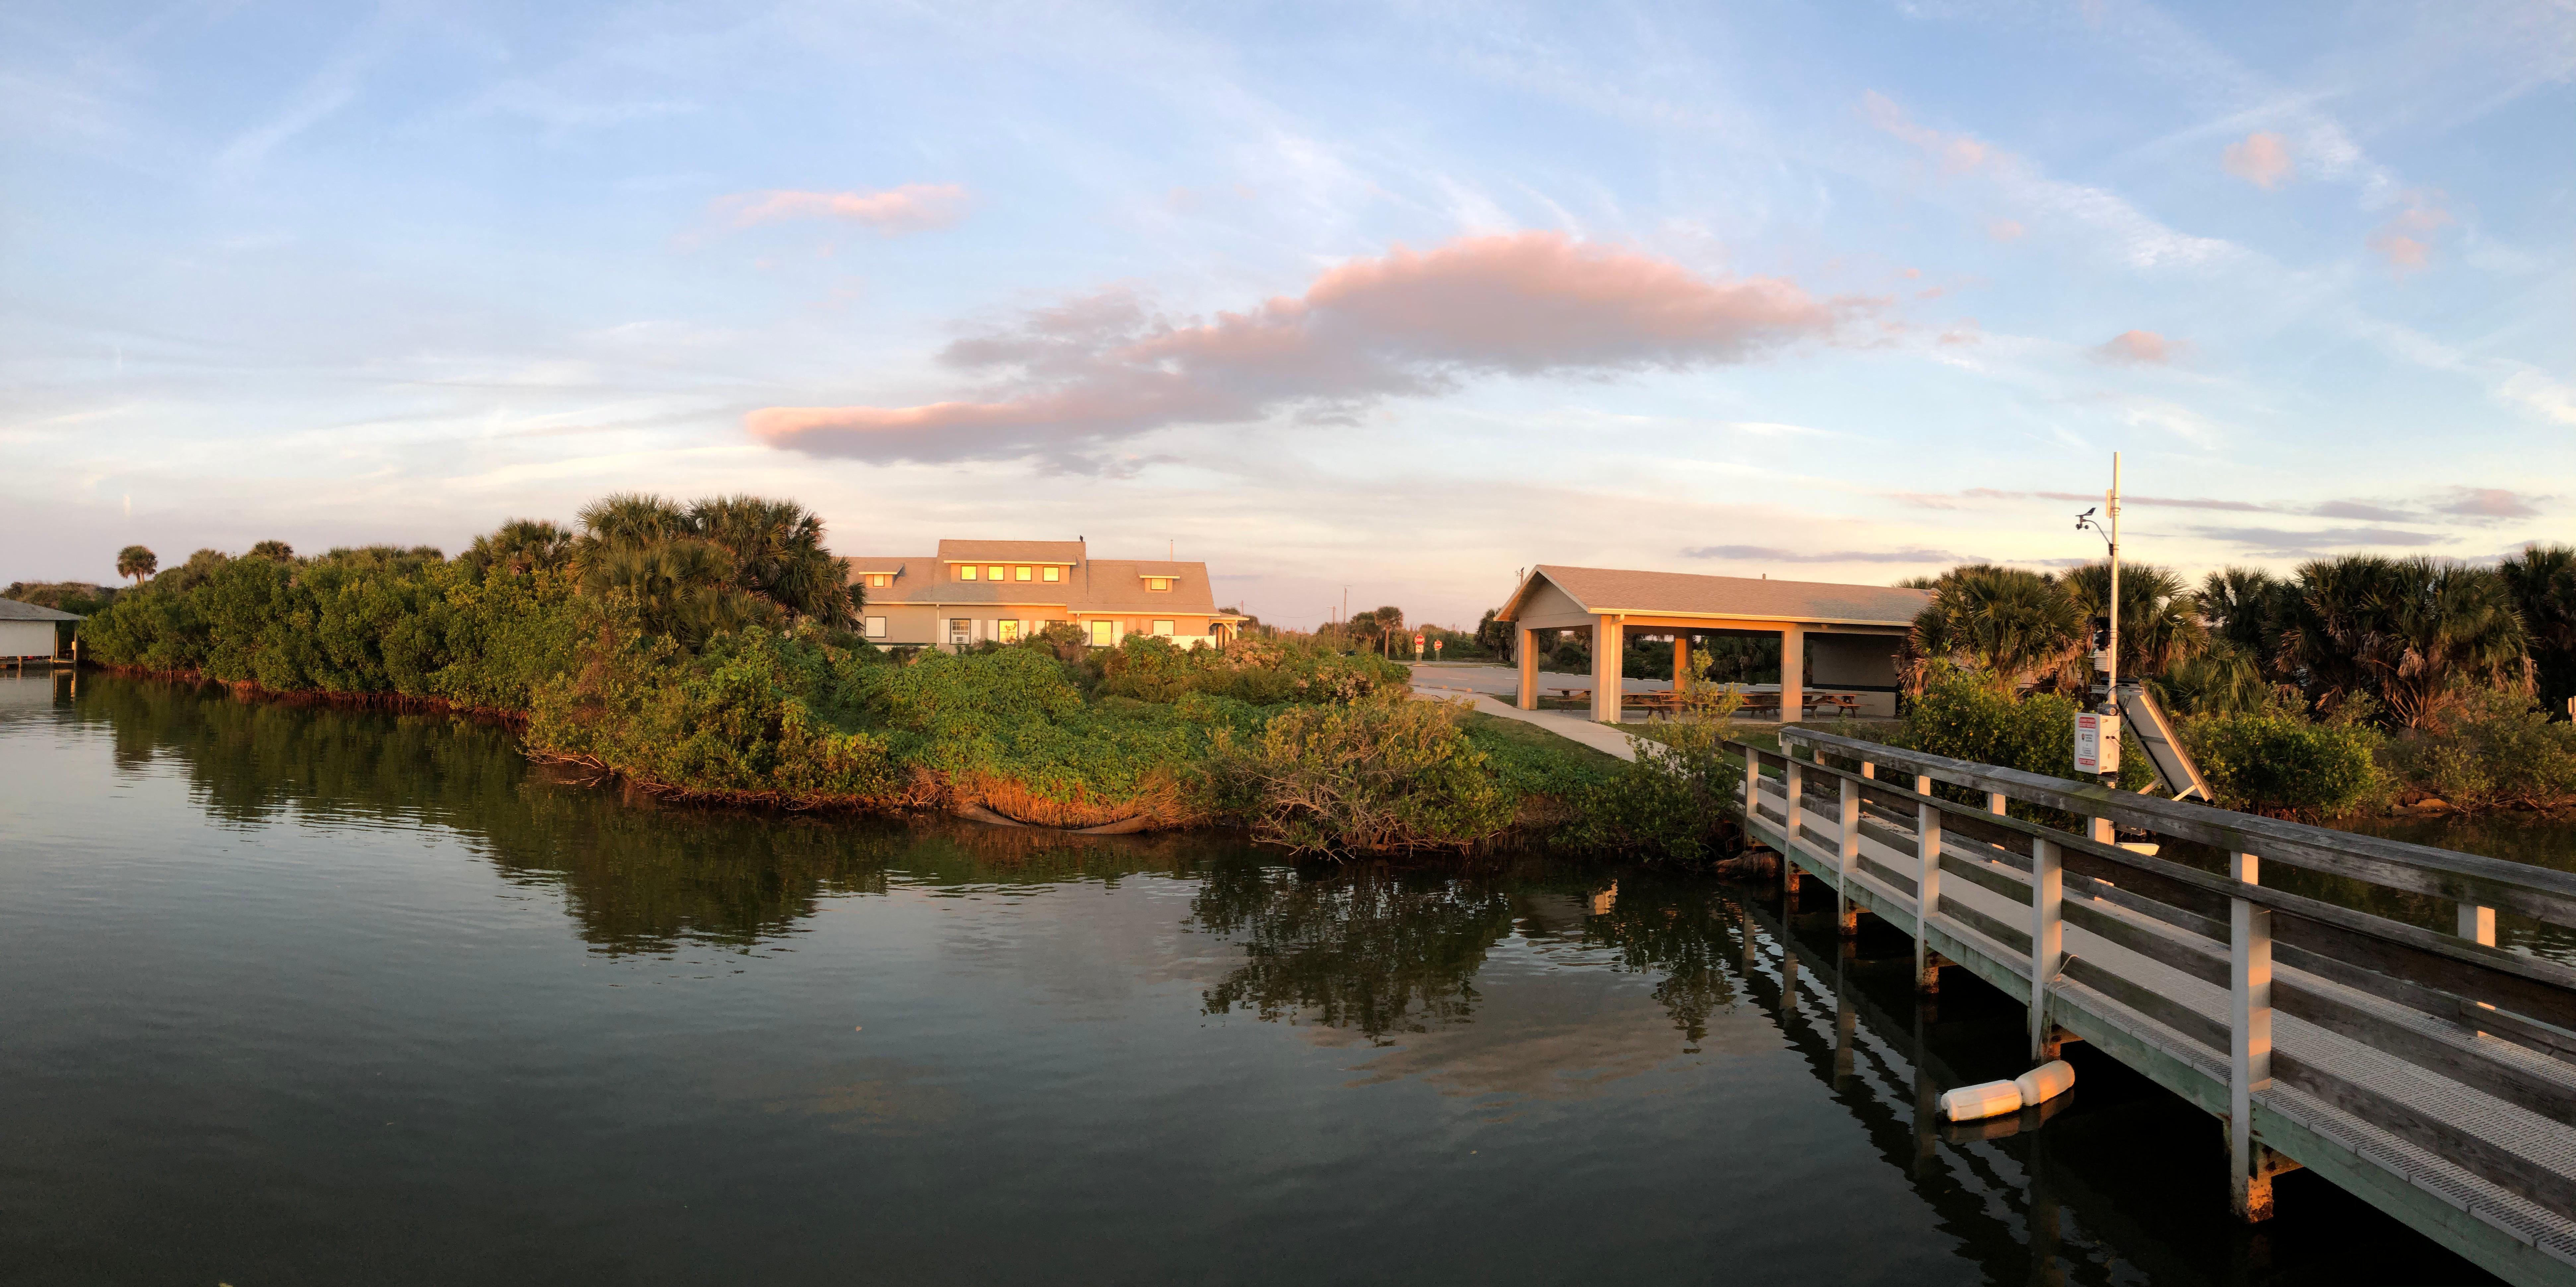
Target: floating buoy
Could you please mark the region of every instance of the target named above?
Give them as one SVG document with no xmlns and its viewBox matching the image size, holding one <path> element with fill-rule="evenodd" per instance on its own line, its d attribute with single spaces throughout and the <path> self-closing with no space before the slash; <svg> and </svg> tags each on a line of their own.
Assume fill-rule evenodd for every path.
<svg viewBox="0 0 2576 1287">
<path fill-rule="evenodd" d="M 2070 1090 L 2075 1080 L 2075 1071 L 2065 1060 L 2053 1060 L 2018 1077 L 2013 1083 L 2024 1104 L 2035 1106 Z"/>
<path fill-rule="evenodd" d="M 1943 1094 L 1938 1101 L 1939 1111 L 1945 1119 L 1955 1122 L 1968 1121 L 2018 1112 L 2023 1104 L 2021 1092 L 2015 1081 L 1995 1081 L 1952 1090 Z"/>
</svg>

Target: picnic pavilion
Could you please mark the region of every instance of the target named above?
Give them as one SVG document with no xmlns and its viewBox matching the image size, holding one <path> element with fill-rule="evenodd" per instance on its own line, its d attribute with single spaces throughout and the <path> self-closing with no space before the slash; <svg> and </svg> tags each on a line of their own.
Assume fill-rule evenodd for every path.
<svg viewBox="0 0 2576 1287">
<path fill-rule="evenodd" d="M 1898 652 L 1914 618 L 1931 596 L 1915 589 L 1661 572 L 1540 565 L 1530 571 L 1496 618 L 1513 624 L 1521 709 L 1537 709 L 1537 654 L 1532 637 L 1535 631 L 1573 629 L 1590 632 L 1593 673 L 1590 694 L 1594 720 L 1618 723 L 1622 702 L 1621 663 L 1627 634 L 1670 635 L 1677 688 L 1688 685 L 1690 636 L 1721 633 L 1778 634 L 1783 662 L 1777 712 L 1783 721 L 1795 721 L 1828 692 L 1837 708 L 1858 713 L 1894 714 Z"/>
</svg>

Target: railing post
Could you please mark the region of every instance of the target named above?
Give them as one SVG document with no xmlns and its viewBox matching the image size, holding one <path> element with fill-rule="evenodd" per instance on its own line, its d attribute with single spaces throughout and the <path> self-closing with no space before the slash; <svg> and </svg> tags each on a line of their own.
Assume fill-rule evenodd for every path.
<svg viewBox="0 0 2576 1287">
<path fill-rule="evenodd" d="M 1758 806 L 1761 777 L 1761 752 L 1749 745 L 1744 745 L 1745 775 L 1743 802 L 1747 836 L 1751 835 L 1751 826 L 1758 816 Z"/>
<path fill-rule="evenodd" d="M 1838 880 L 1837 924 L 1839 934 L 1848 937 L 1856 935 L 1858 909 L 1851 887 L 1858 861 L 1861 832 L 1860 824 L 1862 799 L 1858 785 L 1850 779 L 1838 777 L 1840 830 L 1837 876 Z"/>
<path fill-rule="evenodd" d="M 1782 744 L 1784 765 L 1783 785 L 1785 790 L 1782 859 L 1782 879 L 1784 892 L 1794 896 L 1798 889 L 1798 872 L 1796 853 L 1802 822 L 1803 784 L 1803 768 L 1791 744 L 1784 740 Z"/>
<path fill-rule="evenodd" d="M 1918 840 L 1917 921 L 1914 949 L 1915 978 L 1919 992 L 1937 992 L 1939 979 L 1935 955 L 1930 946 L 1929 936 L 1939 903 L 1942 818 L 1939 808 L 1928 802 L 1918 802 L 1916 826 Z M 1917 774 L 1914 789 L 1920 795 L 1930 796 L 1933 784 L 1929 775 Z"/>
<path fill-rule="evenodd" d="M 2494 908 L 2462 901 L 2458 906 L 2458 933 L 2460 937 L 2482 945 L 2492 946 L 2496 945 L 2495 912 Z"/>
<path fill-rule="evenodd" d="M 2008 798 L 2004 793 L 1989 791 L 1987 795 L 1987 811 L 1994 814 L 2001 815 L 2008 813 Z"/>
<path fill-rule="evenodd" d="M 2031 1056 L 2033 1064 L 2055 1057 L 2046 1001 L 2049 983 L 2062 964 L 2062 857 L 2057 843 L 2035 837 L 2032 843 L 2032 902 L 2029 1015 Z"/>
<path fill-rule="evenodd" d="M 2271 911 L 2239 896 L 2230 900 L 2230 974 L 2231 978 L 2229 1142 L 2230 1198 L 2235 1215 L 2249 1223 L 2270 1219 L 2273 1212 L 2271 1169 L 2251 1132 L 2251 1095 L 2268 1090 L 2271 1084 L 2272 1017 L 2271 1002 L 2272 960 Z M 2230 854 L 2231 875 L 2245 885 L 2259 884 L 2259 859 L 2255 854 L 2239 852 Z"/>
</svg>

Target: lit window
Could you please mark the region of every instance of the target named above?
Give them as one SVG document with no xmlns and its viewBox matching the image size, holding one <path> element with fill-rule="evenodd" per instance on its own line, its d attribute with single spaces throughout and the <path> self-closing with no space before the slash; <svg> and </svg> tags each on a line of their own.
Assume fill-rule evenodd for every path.
<svg viewBox="0 0 2576 1287">
<path fill-rule="evenodd" d="M 1019 566 L 1014 568 L 1014 580 L 1022 582 L 1026 582 L 1032 580 L 1032 568 L 1028 566 Z"/>
<path fill-rule="evenodd" d="M 886 588 L 890 586 L 891 578 L 890 574 L 869 574 L 868 585 L 872 588 Z"/>
<path fill-rule="evenodd" d="M 988 579 L 995 581 L 1000 581 L 1004 579 L 1004 569 L 998 565 L 987 568 Z"/>
<path fill-rule="evenodd" d="M 1173 578 L 1165 577 L 1146 577 L 1146 586 L 1149 591 L 1167 591 L 1172 588 Z"/>
<path fill-rule="evenodd" d="M 1091 640 L 1094 646 L 1113 646 L 1116 642 L 1116 622 L 1108 620 L 1095 620 L 1090 623 L 1091 627 Z"/>
<path fill-rule="evenodd" d="M 1173 636 L 1175 632 L 1175 622 L 1171 620 L 1154 620 L 1153 625 L 1153 633 L 1158 636 Z"/>
<path fill-rule="evenodd" d="M 1003 620 L 996 623 L 998 641 L 1005 643 L 1014 643 L 1020 639 L 1020 623 L 1015 620 Z"/>
<path fill-rule="evenodd" d="M 978 576 L 978 568 L 974 565 L 962 565 L 957 569 L 960 580 L 971 581 L 976 580 Z"/>
<path fill-rule="evenodd" d="M 1059 581 L 1061 569 L 1054 566 L 1048 566 L 1043 569 L 1043 581 L 1051 583 Z"/>
<path fill-rule="evenodd" d="M 887 636 L 887 619 L 882 616 L 870 616 L 865 618 L 864 631 L 865 637 L 872 639 L 880 639 Z"/>
</svg>

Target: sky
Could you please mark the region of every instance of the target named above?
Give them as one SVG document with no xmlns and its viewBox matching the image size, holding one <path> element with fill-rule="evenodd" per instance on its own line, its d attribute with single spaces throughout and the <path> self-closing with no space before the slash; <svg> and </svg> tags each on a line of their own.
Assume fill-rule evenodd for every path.
<svg viewBox="0 0 2576 1287">
<path fill-rule="evenodd" d="M 1536 562 L 1880 584 L 1974 560 L 2060 568 L 2102 553 L 2074 523 L 2124 460 L 2124 556 L 2197 572 L 2366 551 L 2489 560 L 2576 527 L 2576 3 L 2219 6 L 2034 4 L 1076 5 L 19 3 L 0 7 L 0 452 L 0 579 L 114 580 L 115 550 L 429 543 L 453 552 L 508 517 L 557 518 L 610 491 L 790 496 L 813 509 L 845 552 L 927 553 L 940 538 L 1088 539 L 1096 555 L 1207 560 L 1219 599 L 1291 627 L 1383 602 L 1428 621 L 1471 623 Z"/>
</svg>

